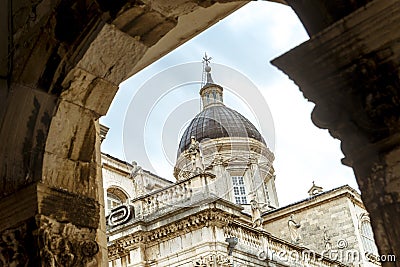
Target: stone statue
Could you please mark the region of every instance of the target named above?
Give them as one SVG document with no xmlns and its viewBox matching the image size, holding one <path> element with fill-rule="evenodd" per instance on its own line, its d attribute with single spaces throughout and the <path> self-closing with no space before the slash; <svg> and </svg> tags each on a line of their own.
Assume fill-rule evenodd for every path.
<svg viewBox="0 0 400 267">
<path fill-rule="evenodd" d="M 200 145 L 198 141 L 196 140 L 194 136 L 192 136 L 191 139 L 191 143 L 189 147 L 188 151 L 190 158 L 192 166 L 192 172 L 196 174 L 202 173 L 204 171 L 204 167 L 202 161 L 202 159 L 200 151 Z"/>
<path fill-rule="evenodd" d="M 299 229 L 301 225 L 294 220 L 294 215 L 292 214 L 289 219 L 288 222 L 288 227 L 290 235 L 292 242 L 296 244 L 299 243 L 300 239 L 301 239 L 300 235 L 298 231 L 298 227 Z"/>
<path fill-rule="evenodd" d="M 261 209 L 259 203 L 254 199 L 253 198 L 250 202 L 252 214 L 252 217 L 253 227 L 258 228 L 262 228 L 262 223 L 263 221 L 261 215 Z"/>
<path fill-rule="evenodd" d="M 134 177 L 142 172 L 142 168 L 139 166 L 138 165 L 136 161 L 133 161 L 132 164 L 132 168 L 130 176 L 131 178 L 135 178 Z"/>
<path fill-rule="evenodd" d="M 324 242 L 325 246 L 325 250 L 328 251 L 332 248 L 329 235 L 328 234 L 328 230 L 327 232 L 326 226 L 324 226 L 323 237 Z"/>
<path fill-rule="evenodd" d="M 130 176 L 133 180 L 137 196 L 140 196 L 144 194 L 144 186 L 143 179 L 142 175 L 141 175 L 143 171 L 141 167 L 139 166 L 138 165 L 136 161 L 133 161 L 132 164 L 132 168 Z"/>
</svg>

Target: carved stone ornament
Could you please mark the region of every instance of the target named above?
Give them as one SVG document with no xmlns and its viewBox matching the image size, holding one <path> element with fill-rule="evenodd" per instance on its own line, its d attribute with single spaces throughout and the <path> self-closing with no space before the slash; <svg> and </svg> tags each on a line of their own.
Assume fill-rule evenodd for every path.
<svg viewBox="0 0 400 267">
<path fill-rule="evenodd" d="M 331 241 L 330 243 L 331 239 L 332 238 L 328 235 L 328 231 L 326 227 L 327 226 L 324 226 L 323 231 L 323 239 L 325 250 L 327 251 L 331 250 L 332 246 Z"/>
<path fill-rule="evenodd" d="M 380 138 L 398 131 L 400 122 L 399 118 L 400 114 L 400 94 L 397 89 L 400 85 L 400 79 L 398 75 L 397 68 L 392 62 L 386 60 L 393 52 L 382 50 L 374 54 L 370 54 L 355 62 L 355 70 L 350 74 L 356 76 L 354 87 L 361 93 L 362 106 L 365 114 L 369 117 L 364 120 L 360 120 L 359 126 L 374 134 L 374 138 Z"/>
<path fill-rule="evenodd" d="M 113 260 L 119 258 L 120 256 L 129 254 L 129 250 L 139 246 L 139 244 L 145 243 L 147 245 L 161 242 L 163 240 L 168 240 L 177 236 L 196 230 L 205 226 L 214 225 L 219 225 L 226 226 L 233 221 L 233 217 L 223 212 L 206 210 L 197 214 L 173 223 L 155 229 L 149 232 L 140 232 L 130 235 L 125 236 L 117 240 L 112 242 L 112 244 L 108 246 L 108 256 L 109 260 Z"/>
<path fill-rule="evenodd" d="M 288 228 L 290 236 L 292 243 L 297 244 L 300 242 L 301 238 L 298 229 L 302 226 L 294 220 L 294 215 L 292 214 L 289 219 L 288 222 Z"/>
<path fill-rule="evenodd" d="M 219 153 L 216 153 L 213 160 L 212 165 L 223 165 L 224 161 L 224 160 L 223 156 Z"/>
<path fill-rule="evenodd" d="M 231 260 L 228 255 L 221 253 L 214 253 L 203 256 L 202 256 L 197 259 L 193 261 L 193 266 L 196 267 L 227 267 L 232 266 L 232 264 Z"/>
<path fill-rule="evenodd" d="M 193 231 L 202 227 L 212 225 L 226 225 L 232 221 L 232 217 L 225 213 L 218 211 L 205 211 L 181 220 L 179 221 L 154 230 L 147 235 L 147 242 L 158 241 L 162 238 L 170 238 L 173 236 L 177 236 L 183 233 Z"/>
<path fill-rule="evenodd" d="M 52 219 L 42 216 L 39 219 L 40 226 L 38 232 L 38 236 L 40 244 L 40 255 L 44 266 L 49 267 L 63 266 L 61 267 L 86 267 L 97 266 L 97 261 L 94 256 L 99 252 L 99 246 L 95 240 L 96 234 L 96 229 L 83 228 L 83 227 L 78 228 L 70 223 L 62 223 Z"/>
<path fill-rule="evenodd" d="M 256 228 L 262 228 L 263 218 L 262 220 L 261 213 L 261 209 L 260 205 L 257 201 L 257 200 L 253 198 L 250 202 L 251 206 L 252 215 L 252 219 L 253 227 Z"/>
<path fill-rule="evenodd" d="M 191 162 L 191 171 L 194 175 L 199 174 L 204 172 L 204 169 L 203 158 L 201 154 L 200 144 L 192 135 L 191 139 L 191 143 L 188 149 L 188 153 L 187 155 L 189 158 Z"/>
<path fill-rule="evenodd" d="M 0 266 L 19 266 L 23 267 L 28 266 L 29 261 L 29 257 L 26 250 L 26 238 L 27 228 L 26 224 L 21 225 L 21 226 L 3 231 L 1 234 L 0 247 Z"/>
</svg>

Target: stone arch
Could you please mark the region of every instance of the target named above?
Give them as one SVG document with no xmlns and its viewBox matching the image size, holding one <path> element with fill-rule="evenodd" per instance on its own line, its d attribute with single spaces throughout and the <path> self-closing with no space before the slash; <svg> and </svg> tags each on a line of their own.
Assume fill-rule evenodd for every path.
<svg viewBox="0 0 400 267">
<path fill-rule="evenodd" d="M 130 199 L 130 195 L 122 188 L 118 186 L 114 185 L 111 185 L 111 186 L 107 188 L 106 192 L 112 194 L 116 196 L 120 199 L 121 199 L 123 203 L 124 203 Z"/>
<path fill-rule="evenodd" d="M 122 204 L 128 204 L 128 202 L 131 198 L 129 194 L 122 188 L 113 184 L 106 189 L 106 201 L 104 205 L 105 205 L 105 215 L 108 216 L 112 209 Z"/>
</svg>

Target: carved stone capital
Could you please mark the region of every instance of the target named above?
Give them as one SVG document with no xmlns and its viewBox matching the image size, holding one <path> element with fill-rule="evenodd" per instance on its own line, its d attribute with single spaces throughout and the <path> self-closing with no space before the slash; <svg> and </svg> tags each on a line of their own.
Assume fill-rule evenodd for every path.
<svg viewBox="0 0 400 267">
<path fill-rule="evenodd" d="M 400 51 L 393 45 L 400 37 L 400 33 L 394 25 L 400 23 L 400 7 L 397 1 L 378 1 L 374 0 L 362 10 L 355 12 L 344 19 L 339 21 L 296 48 L 271 62 L 288 74 L 300 88 L 303 92 L 305 97 L 316 104 L 312 116 L 313 122 L 319 127 L 329 129 L 331 136 L 342 140 L 342 150 L 348 158 L 345 163 L 351 165 L 353 161 L 364 160 L 358 157 L 370 151 L 385 149 L 387 145 L 400 145 L 400 138 L 394 138 L 400 130 L 400 81 L 399 77 L 400 67 Z M 382 20 L 382 12 L 392 20 Z"/>
<path fill-rule="evenodd" d="M 32 264 L 34 259 L 30 254 L 34 254 L 34 251 L 28 251 L 27 249 L 33 245 L 33 240 L 28 230 L 30 227 L 29 223 L 25 222 L 16 227 L 10 228 L 5 230 L 0 233 L 0 266 L 28 266 L 28 264 Z"/>
<path fill-rule="evenodd" d="M 81 266 L 97 266 L 97 261 L 95 257 L 99 250 L 99 246 L 96 241 L 96 229 L 92 229 L 83 227 L 78 227 L 70 223 L 64 222 L 60 222 L 40 214 L 37 218 L 37 223 L 39 227 L 37 234 L 43 266 L 55 267 L 56 266 L 70 267 Z"/>
</svg>

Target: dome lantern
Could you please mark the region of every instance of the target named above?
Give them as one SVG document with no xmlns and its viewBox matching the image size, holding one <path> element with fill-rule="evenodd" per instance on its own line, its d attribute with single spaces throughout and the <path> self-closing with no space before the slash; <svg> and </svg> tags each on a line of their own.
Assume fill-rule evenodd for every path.
<svg viewBox="0 0 400 267">
<path fill-rule="evenodd" d="M 219 105 L 223 105 L 223 89 L 220 85 L 215 84 L 211 76 L 211 68 L 209 64 L 211 59 L 209 56 L 208 58 L 206 53 L 204 57 L 203 56 L 204 71 L 206 74 L 206 78 L 205 85 L 201 88 L 200 93 L 201 98 L 203 106 L 203 110 L 209 107 Z"/>
</svg>

